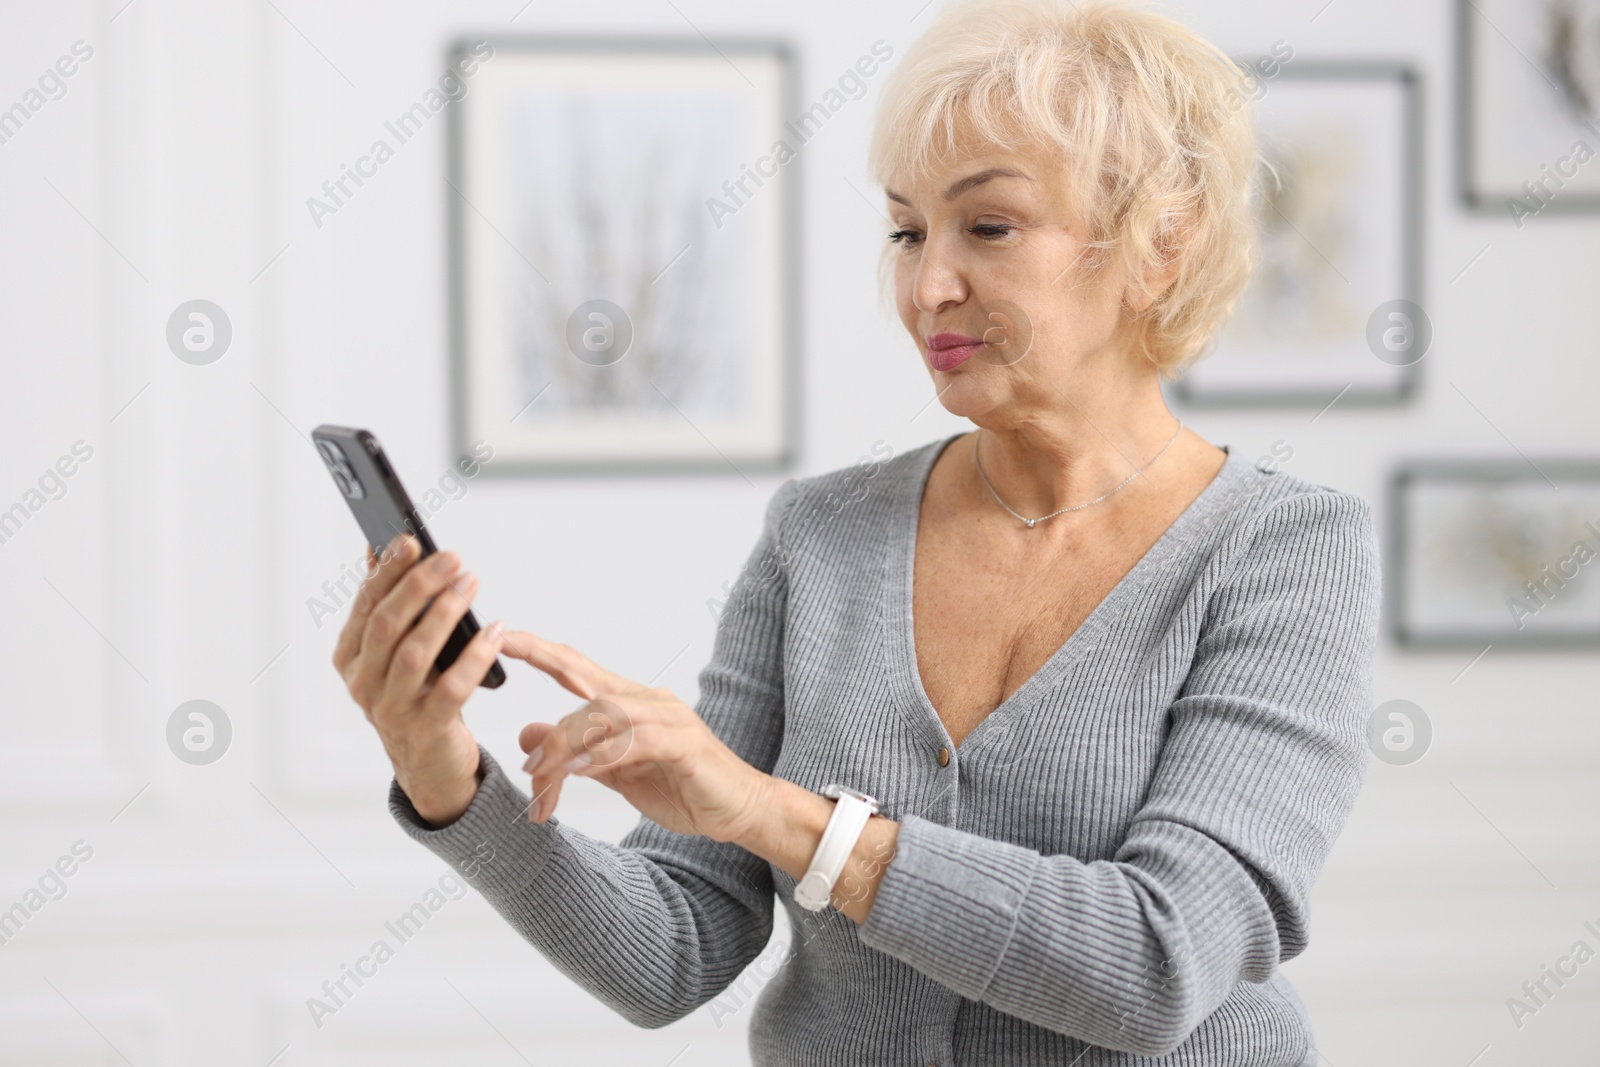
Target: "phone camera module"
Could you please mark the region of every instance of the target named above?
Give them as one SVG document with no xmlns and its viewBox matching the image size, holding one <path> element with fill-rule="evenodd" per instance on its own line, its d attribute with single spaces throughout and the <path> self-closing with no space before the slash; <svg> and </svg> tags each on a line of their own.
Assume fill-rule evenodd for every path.
<svg viewBox="0 0 1600 1067">
<path fill-rule="evenodd" d="M 361 499 L 366 496 L 363 485 L 349 464 L 348 460 L 340 446 L 329 440 L 318 440 L 316 444 L 331 475 L 343 494 L 350 499 Z"/>
</svg>

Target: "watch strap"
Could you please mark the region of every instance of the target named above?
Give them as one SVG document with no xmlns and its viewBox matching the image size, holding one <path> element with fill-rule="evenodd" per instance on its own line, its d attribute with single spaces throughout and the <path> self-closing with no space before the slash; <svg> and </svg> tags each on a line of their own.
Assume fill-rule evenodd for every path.
<svg viewBox="0 0 1600 1067">
<path fill-rule="evenodd" d="M 876 804 L 849 791 L 839 791 L 835 808 L 804 876 L 796 885 L 794 896 L 796 903 L 810 911 L 821 911 L 829 905 L 833 888 L 840 877 L 866 824 L 876 811 Z"/>
</svg>

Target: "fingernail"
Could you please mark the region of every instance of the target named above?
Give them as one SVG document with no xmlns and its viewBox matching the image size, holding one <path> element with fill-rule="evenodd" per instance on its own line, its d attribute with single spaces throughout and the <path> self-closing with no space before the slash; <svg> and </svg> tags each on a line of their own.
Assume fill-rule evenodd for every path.
<svg viewBox="0 0 1600 1067">
<path fill-rule="evenodd" d="M 530 773 L 536 768 L 543 757 L 544 751 L 542 743 L 532 750 L 524 764 L 522 769 L 526 772 Z"/>
<path fill-rule="evenodd" d="M 451 573 L 459 565 L 459 561 L 447 553 L 437 553 L 430 562 L 430 567 L 437 573 L 443 575 Z"/>
<path fill-rule="evenodd" d="M 475 573 L 468 571 L 451 579 L 450 583 L 457 593 L 464 596 L 468 595 L 476 587 L 477 579 Z"/>
<path fill-rule="evenodd" d="M 495 620 L 488 626 L 488 632 L 491 640 L 497 640 L 502 638 L 504 633 L 504 625 L 502 620 Z"/>
</svg>

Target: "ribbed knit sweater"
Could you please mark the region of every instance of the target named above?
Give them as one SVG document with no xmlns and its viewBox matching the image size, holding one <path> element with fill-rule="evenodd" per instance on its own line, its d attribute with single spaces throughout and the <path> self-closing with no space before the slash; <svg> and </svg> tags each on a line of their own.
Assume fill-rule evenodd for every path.
<svg viewBox="0 0 1600 1067">
<path fill-rule="evenodd" d="M 835 780 L 871 792 L 900 825 L 897 846 L 864 926 L 831 909 L 813 915 L 792 902 L 795 878 L 734 844 L 672 833 L 645 818 L 616 845 L 523 814 L 530 798 L 486 752 L 481 790 L 457 822 L 432 830 L 392 782 L 390 810 L 407 833 L 459 869 L 520 934 L 581 986 L 639 1027 L 663 1027 L 717 998 L 758 957 L 774 929 L 774 900 L 789 913 L 790 949 L 751 968 L 766 980 L 750 1016 L 749 1042 L 756 1067 L 966 1067 L 970 1065 L 1161 1065 L 1296 1067 L 1317 1062 L 1307 1012 L 1277 966 L 1307 947 L 1309 891 L 1362 785 L 1382 579 L 1372 510 L 1362 498 L 1259 469 L 1231 451 L 1218 475 L 1044 665 L 956 747 L 922 688 L 913 641 L 912 572 L 920 502 L 935 458 L 954 437 L 850 469 L 784 482 L 767 507 L 762 533 L 719 618 L 712 657 L 699 676 L 698 715 L 750 764 L 814 791 Z"/>
</svg>

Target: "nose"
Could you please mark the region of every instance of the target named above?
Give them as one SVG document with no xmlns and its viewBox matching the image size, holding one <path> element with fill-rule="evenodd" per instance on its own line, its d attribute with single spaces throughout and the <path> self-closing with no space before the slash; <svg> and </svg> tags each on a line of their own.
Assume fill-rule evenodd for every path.
<svg viewBox="0 0 1600 1067">
<path fill-rule="evenodd" d="M 950 303 L 959 303 L 966 299 L 969 290 L 957 256 L 944 241 L 929 234 L 924 240 L 911 282 L 911 295 L 915 308 L 926 313 L 934 313 Z"/>
</svg>

